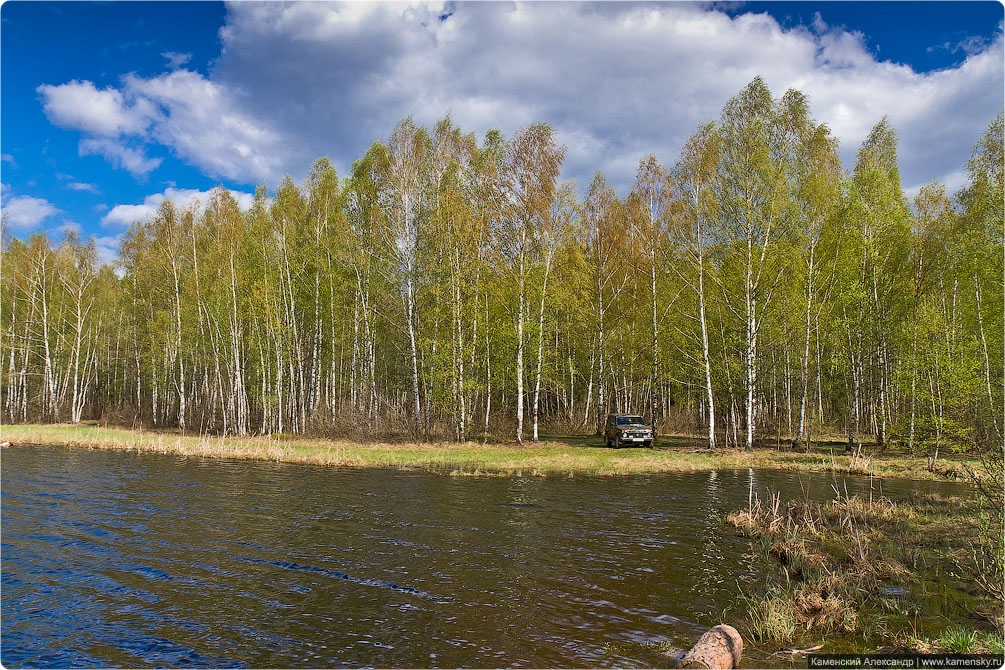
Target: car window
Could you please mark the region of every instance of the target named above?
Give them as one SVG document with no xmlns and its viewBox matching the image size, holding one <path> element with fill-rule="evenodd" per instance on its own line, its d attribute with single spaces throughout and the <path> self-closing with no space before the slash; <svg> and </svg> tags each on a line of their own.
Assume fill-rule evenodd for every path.
<svg viewBox="0 0 1005 670">
<path fill-rule="evenodd" d="M 617 418 L 617 425 L 641 424 L 645 423 L 641 416 L 622 416 Z"/>
</svg>

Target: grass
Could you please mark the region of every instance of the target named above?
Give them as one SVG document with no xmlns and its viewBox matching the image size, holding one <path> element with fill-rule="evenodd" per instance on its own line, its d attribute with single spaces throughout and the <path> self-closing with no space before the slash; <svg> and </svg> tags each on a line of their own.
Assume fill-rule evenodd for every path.
<svg viewBox="0 0 1005 670">
<path fill-rule="evenodd" d="M 899 637 L 895 646 L 897 650 L 907 649 L 923 653 L 982 654 L 1005 654 L 1005 636 L 1000 632 L 971 629 L 956 626 L 948 628 L 932 638 L 918 637 L 908 634 Z"/>
<path fill-rule="evenodd" d="M 938 640 L 940 647 L 951 653 L 964 654 L 969 653 L 974 649 L 977 638 L 977 631 L 960 628 L 950 628 L 942 633 Z"/>
<path fill-rule="evenodd" d="M 928 472 L 924 458 L 892 453 L 890 449 L 870 460 L 868 469 L 863 469 L 861 456 L 842 454 L 841 443 L 820 443 L 807 453 L 765 448 L 750 451 L 734 449 L 710 451 L 702 448 L 700 439 L 678 435 L 661 438 L 656 449 L 630 448 L 606 449 L 601 438 L 578 436 L 547 436 L 539 443 L 493 442 L 432 442 L 426 443 L 335 440 L 280 436 L 216 436 L 93 425 L 7 425 L 0 427 L 0 442 L 54 444 L 106 449 L 131 449 L 189 456 L 268 460 L 345 467 L 389 467 L 421 469 L 456 475 L 524 475 L 587 474 L 612 476 L 651 473 L 703 471 L 746 467 L 845 473 L 870 472 L 876 476 L 921 479 L 942 479 L 948 472 Z M 963 461 L 956 461 L 962 474 Z"/>
<path fill-rule="evenodd" d="M 821 637 L 858 635 L 883 651 L 904 651 L 966 653 L 1001 653 L 1002 633 L 988 628 L 1001 628 L 1001 604 L 977 586 L 966 568 L 966 551 L 981 534 L 972 500 L 926 495 L 897 503 L 885 498 L 861 499 L 836 490 L 836 500 L 826 504 L 798 501 L 783 503 L 776 494 L 763 501 L 753 493 L 747 510 L 734 511 L 726 522 L 751 539 L 778 568 L 777 576 L 767 582 L 763 593 L 742 595 L 747 611 L 747 629 L 757 643 L 817 640 Z"/>
</svg>

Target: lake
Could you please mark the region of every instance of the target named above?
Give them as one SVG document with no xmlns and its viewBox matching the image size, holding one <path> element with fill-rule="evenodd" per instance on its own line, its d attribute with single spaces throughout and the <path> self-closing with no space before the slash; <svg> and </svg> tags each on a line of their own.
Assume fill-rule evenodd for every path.
<svg viewBox="0 0 1005 670">
<path fill-rule="evenodd" d="M 593 667 L 667 665 L 652 645 L 668 641 L 685 648 L 735 604 L 739 587 L 762 582 L 767 567 L 749 543 L 722 523 L 727 512 L 747 505 L 750 482 L 763 498 L 768 487 L 786 498 L 832 499 L 832 478 L 823 474 L 746 470 L 622 477 L 458 477 L 400 470 L 344 469 L 281 463 L 190 458 L 148 453 L 16 445 L 2 450 L 2 663 L 7 667 L 131 666 L 292 667 Z M 874 493 L 900 499 L 922 491 L 961 495 L 968 489 L 955 483 L 877 480 Z M 850 494 L 869 492 L 869 478 L 839 478 Z"/>
</svg>

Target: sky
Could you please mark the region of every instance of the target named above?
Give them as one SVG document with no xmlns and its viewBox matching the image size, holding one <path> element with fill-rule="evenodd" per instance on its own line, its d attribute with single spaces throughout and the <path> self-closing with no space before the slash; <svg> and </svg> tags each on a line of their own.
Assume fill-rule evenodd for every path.
<svg viewBox="0 0 1005 670">
<path fill-rule="evenodd" d="M 400 3 L 30 2 L 14 0 L 0 6 L 0 200 L 11 234 L 20 237 L 43 231 L 56 241 L 69 229 L 94 238 L 103 259 L 114 260 L 120 237 L 131 223 L 150 215 L 165 197 L 186 206 L 221 184 L 247 206 L 257 185 L 275 186 L 287 173 L 300 183 L 317 157 L 328 156 L 343 177 L 371 143 L 388 137 L 397 122 L 408 115 L 427 127 L 447 114 L 464 130 L 480 137 L 495 127 L 509 136 L 528 123 L 549 122 L 567 149 L 562 175 L 584 188 L 599 169 L 622 195 L 629 191 L 641 156 L 651 153 L 669 166 L 698 125 L 717 118 L 725 102 L 759 74 L 776 97 L 793 87 L 809 95 L 812 116 L 839 137 L 844 165 L 850 170 L 860 143 L 885 114 L 898 132 L 901 177 L 908 194 L 937 179 L 953 193 L 965 184 L 965 160 L 1005 100 L 1002 4 L 995 1 L 925 2 L 444 2 Z"/>
</svg>

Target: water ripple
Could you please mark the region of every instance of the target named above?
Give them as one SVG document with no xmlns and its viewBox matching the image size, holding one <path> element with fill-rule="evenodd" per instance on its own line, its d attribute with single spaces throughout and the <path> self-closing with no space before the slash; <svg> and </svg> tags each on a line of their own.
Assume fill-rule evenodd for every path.
<svg viewBox="0 0 1005 670">
<path fill-rule="evenodd" d="M 831 497 L 829 479 L 791 473 L 744 471 L 616 478 L 460 478 L 377 470 L 345 470 L 299 465 L 15 445 L 4 450 L 2 477 L 1 660 L 6 667 L 501 667 L 613 667 L 661 663 L 661 657 L 629 658 L 613 651 L 619 645 L 669 641 L 684 646 L 735 597 L 736 584 L 762 578 L 749 542 L 724 528 L 721 515 L 745 504 L 752 479 L 789 497 Z M 886 481 L 884 494 L 908 496 L 920 490 L 965 493 L 964 487 Z M 848 478 L 849 492 L 868 492 L 868 480 Z"/>
</svg>

